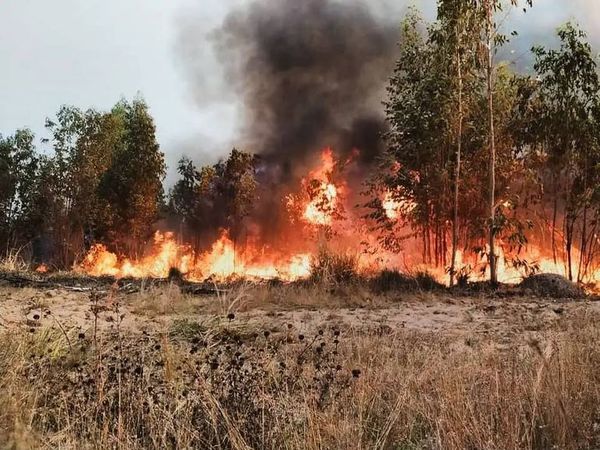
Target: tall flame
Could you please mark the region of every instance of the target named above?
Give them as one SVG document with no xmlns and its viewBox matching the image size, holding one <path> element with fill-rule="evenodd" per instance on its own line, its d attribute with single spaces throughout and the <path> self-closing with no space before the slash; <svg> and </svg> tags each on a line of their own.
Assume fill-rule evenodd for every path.
<svg viewBox="0 0 600 450">
<path fill-rule="evenodd" d="M 287 196 L 287 203 L 288 209 L 293 216 L 293 211 L 299 209 L 300 215 L 299 219 L 309 225 L 320 226 L 327 226 L 332 225 L 336 218 L 340 215 L 340 211 L 342 204 L 342 196 L 344 189 L 343 185 L 336 185 L 333 180 L 336 163 L 333 152 L 330 148 L 325 148 L 321 154 L 321 165 L 309 173 L 302 181 L 302 190 L 300 194 L 291 194 Z"/>
</svg>

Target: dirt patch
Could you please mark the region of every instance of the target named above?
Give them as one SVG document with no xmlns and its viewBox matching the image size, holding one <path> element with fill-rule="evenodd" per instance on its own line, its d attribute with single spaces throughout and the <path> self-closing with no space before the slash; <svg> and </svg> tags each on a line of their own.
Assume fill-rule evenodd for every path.
<svg viewBox="0 0 600 450">
<path fill-rule="evenodd" d="M 329 297 L 325 297 L 319 306 L 315 303 L 292 305 L 285 309 L 283 297 L 289 292 L 284 288 L 266 291 L 261 288 L 254 291 L 250 289 L 229 297 L 220 295 L 198 297 L 183 293 L 175 284 L 128 294 L 116 292 L 78 292 L 62 289 L 47 289 L 0 287 L 0 329 L 53 327 L 76 331 L 94 329 L 110 331 L 118 327 L 126 332 L 152 331 L 163 332 L 176 321 L 189 320 L 200 323 L 218 321 L 240 323 L 251 328 L 285 332 L 291 327 L 298 332 L 311 333 L 325 326 L 336 326 L 357 332 L 391 333 L 404 329 L 420 332 L 434 332 L 449 336 L 496 335 L 508 340 L 520 335 L 545 330 L 581 310 L 598 310 L 598 303 L 586 302 L 563 302 L 560 306 L 552 299 L 514 297 L 501 299 L 484 295 L 456 298 L 444 293 L 415 294 L 395 300 L 388 295 L 371 297 L 369 302 L 355 307 L 352 301 L 331 302 Z M 269 297 L 275 297 L 276 301 L 270 304 Z M 561 292 L 563 298 L 571 292 Z"/>
</svg>

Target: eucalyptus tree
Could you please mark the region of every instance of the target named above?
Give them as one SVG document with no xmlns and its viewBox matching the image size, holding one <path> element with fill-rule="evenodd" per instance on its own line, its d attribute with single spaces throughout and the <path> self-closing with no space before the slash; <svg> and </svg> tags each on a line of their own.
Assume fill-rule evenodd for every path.
<svg viewBox="0 0 600 450">
<path fill-rule="evenodd" d="M 51 135 L 50 143 L 54 151 L 47 165 L 52 177 L 45 181 L 51 183 L 54 200 L 48 214 L 52 216 L 51 224 L 47 228 L 52 230 L 55 239 L 63 244 L 63 264 L 70 265 L 80 252 L 84 250 L 86 237 L 96 236 L 106 227 L 104 211 L 105 205 L 98 194 L 98 190 L 101 179 L 112 163 L 112 158 L 121 146 L 125 130 L 123 117 L 111 111 L 103 113 L 93 109 L 84 110 L 71 106 L 62 106 L 54 118 L 47 119 L 46 126 Z"/>
<path fill-rule="evenodd" d="M 15 135 L 4 137 L 0 135 L 0 245 L 8 250 L 8 247 L 23 244 L 23 239 L 28 240 L 34 231 L 28 221 L 34 210 L 32 202 L 34 188 L 39 162 L 39 157 L 35 149 L 33 133 L 28 129 L 16 130 Z"/>
<path fill-rule="evenodd" d="M 98 186 L 98 195 L 104 206 L 105 237 L 125 251 L 132 252 L 139 250 L 152 231 L 152 226 L 158 217 L 164 194 L 162 183 L 166 170 L 166 165 L 156 137 L 156 127 L 145 102 L 138 98 L 131 102 L 121 101 L 113 109 L 111 113 L 120 125 L 118 137 L 114 145 L 109 166 L 102 172 Z"/>
<path fill-rule="evenodd" d="M 534 68 L 537 74 L 537 88 L 532 102 L 536 106 L 532 110 L 535 129 L 532 139 L 544 142 L 546 163 L 553 180 L 546 180 L 552 184 L 553 206 L 553 234 L 558 227 L 557 219 L 559 204 L 564 203 L 565 207 L 563 224 L 564 240 L 568 276 L 572 280 L 575 262 L 573 258 L 573 247 L 575 243 L 576 225 L 580 221 L 580 237 L 579 282 L 585 273 L 594 250 L 595 240 L 590 238 L 597 232 L 596 224 L 598 220 L 600 195 L 598 188 L 600 181 L 599 165 L 600 161 L 600 82 L 597 70 L 597 61 L 586 38 L 586 34 L 570 23 L 558 29 L 560 49 L 548 49 L 540 46 L 532 48 L 535 58 Z M 553 249 L 556 244 L 553 236 Z"/>
<path fill-rule="evenodd" d="M 461 168 L 463 157 L 463 132 L 465 116 L 469 113 L 473 99 L 473 93 L 477 91 L 478 81 L 477 77 L 480 64 L 478 56 L 478 45 L 481 32 L 481 25 L 472 2 L 461 0 L 438 0 L 438 26 L 433 32 L 431 38 L 440 50 L 444 51 L 446 58 L 450 63 L 450 106 L 449 117 L 455 116 L 455 124 L 451 126 L 449 132 L 454 131 L 455 147 L 453 191 L 452 238 L 451 260 L 449 270 L 450 285 L 454 284 L 457 267 L 457 254 L 459 245 L 461 172 Z M 465 96 L 465 85 L 468 90 Z"/>
<path fill-rule="evenodd" d="M 415 234 L 421 237 L 423 246 L 423 259 L 429 263 L 443 264 L 446 256 L 446 238 L 450 197 L 451 144 L 450 124 L 448 118 L 448 94 L 452 82 L 445 56 L 430 38 L 434 27 L 427 29 L 418 14 L 413 11 L 407 16 L 402 24 L 398 59 L 388 87 L 388 99 L 385 105 L 390 131 L 386 134 L 387 148 L 382 159 L 382 170 L 376 174 L 374 182 L 370 185 L 372 194 L 380 187 L 378 195 L 391 196 L 397 204 L 411 206 L 401 210 L 401 225 L 405 220 L 414 228 Z M 376 219 L 383 234 L 382 244 L 398 251 L 406 234 L 402 227 L 397 231 L 385 215 L 377 211 L 369 217 Z M 378 206 L 373 202 L 367 206 Z"/>
<path fill-rule="evenodd" d="M 488 168 L 489 172 L 488 181 L 489 232 L 488 249 L 488 257 L 490 272 L 490 280 L 493 285 L 497 284 L 497 260 L 495 252 L 495 239 L 498 228 L 496 213 L 497 208 L 496 197 L 496 143 L 494 109 L 494 92 L 495 88 L 494 75 L 495 68 L 494 57 L 498 48 L 507 42 L 507 36 L 503 34 L 495 20 L 496 14 L 500 12 L 507 6 L 519 6 L 519 0 L 473 0 L 473 5 L 480 11 L 480 15 L 485 26 L 485 31 L 482 35 L 482 40 L 485 50 L 485 75 L 487 87 L 488 111 L 488 129 L 489 155 Z M 532 7 L 532 0 L 525 0 L 524 5 Z"/>
</svg>

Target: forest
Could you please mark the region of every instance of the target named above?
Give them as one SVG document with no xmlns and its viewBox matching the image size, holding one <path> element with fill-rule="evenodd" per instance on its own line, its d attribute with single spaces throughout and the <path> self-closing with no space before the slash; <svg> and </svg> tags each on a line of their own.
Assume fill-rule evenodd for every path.
<svg viewBox="0 0 600 450">
<path fill-rule="evenodd" d="M 540 270 L 527 249 L 533 245 L 556 264 L 565 265 L 565 275 L 576 281 L 593 280 L 600 258 L 597 234 L 600 209 L 600 85 L 596 56 L 583 30 L 571 22 L 558 28 L 554 46 L 534 46 L 523 58 L 532 64 L 522 71 L 506 49 L 519 30 L 507 30 L 502 19 L 517 3 L 494 1 L 439 1 L 436 21 L 428 24 L 416 10 L 410 10 L 400 24 L 395 68 L 388 78 L 386 98 L 381 105 L 386 121 L 380 138 L 382 150 L 351 190 L 361 198 L 353 207 L 383 250 L 401 254 L 408 242 L 417 243 L 422 263 L 445 269 L 452 284 L 476 269 L 464 260 L 481 262 L 495 284 L 499 254 L 526 273 Z M 235 244 L 256 223 L 266 230 L 264 212 L 275 182 L 267 176 L 281 162 L 270 161 L 265 148 L 249 152 L 235 150 L 215 164 L 198 168 L 190 158 L 181 158 L 178 167 L 179 180 L 172 186 L 164 186 L 165 159 L 157 141 L 154 121 L 143 98 L 119 101 L 108 112 L 63 105 L 46 123 L 47 137 L 40 139 L 26 128 L 0 138 L 0 249 L 7 256 L 17 252 L 33 264 L 47 264 L 63 269 L 77 265 L 94 244 L 101 243 L 119 255 L 140 256 L 160 223 L 167 224 L 194 248 L 201 249 L 226 229 Z M 323 209 L 329 206 L 319 200 L 319 185 L 309 182 L 302 184 L 303 195 Z M 279 204 L 289 197 L 275 197 Z M 394 214 L 386 212 L 392 203 Z"/>
</svg>

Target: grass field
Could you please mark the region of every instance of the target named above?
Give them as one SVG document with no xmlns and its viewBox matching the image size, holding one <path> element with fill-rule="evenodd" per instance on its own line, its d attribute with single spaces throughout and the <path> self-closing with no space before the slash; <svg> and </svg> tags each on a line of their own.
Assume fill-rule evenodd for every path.
<svg viewBox="0 0 600 450">
<path fill-rule="evenodd" d="M 459 296 L 441 292 L 398 292 L 375 293 L 360 286 L 277 286 L 244 284 L 213 296 L 193 297 L 182 293 L 176 285 L 145 289 L 129 295 L 114 290 L 77 292 L 67 290 L 0 287 L 0 448 L 102 448 L 303 449 L 579 449 L 600 447 L 600 332 L 597 326 L 600 310 L 595 302 L 491 297 L 487 294 Z"/>
</svg>

